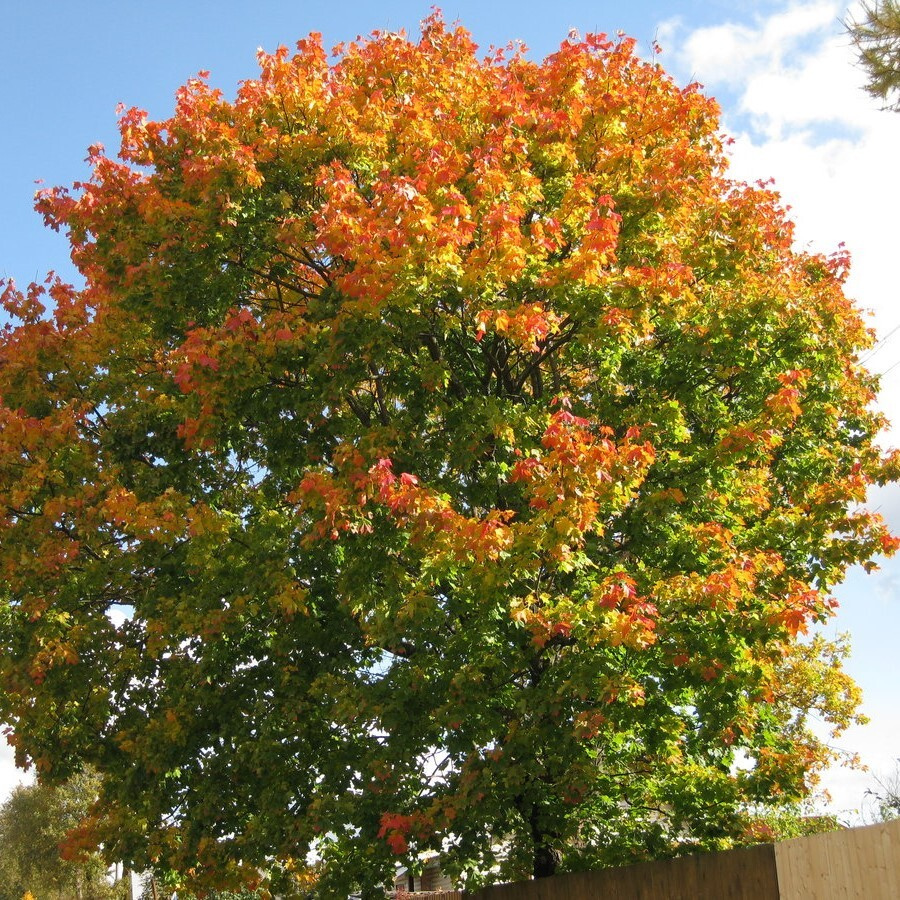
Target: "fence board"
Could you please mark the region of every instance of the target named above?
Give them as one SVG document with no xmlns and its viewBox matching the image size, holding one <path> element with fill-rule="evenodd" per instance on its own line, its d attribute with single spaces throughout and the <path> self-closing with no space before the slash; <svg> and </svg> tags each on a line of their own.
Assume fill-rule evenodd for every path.
<svg viewBox="0 0 900 900">
<path fill-rule="evenodd" d="M 781 900 L 888 900 L 900 899 L 900 820 L 861 828 L 850 829 L 783 842 L 775 845 L 776 864 Z"/>
<path fill-rule="evenodd" d="M 779 900 L 773 845 L 762 845 L 724 853 L 697 855 L 612 869 L 558 876 L 554 878 L 488 888 L 466 895 L 474 900 L 596 900 L 601 897 L 605 900 Z"/>
</svg>

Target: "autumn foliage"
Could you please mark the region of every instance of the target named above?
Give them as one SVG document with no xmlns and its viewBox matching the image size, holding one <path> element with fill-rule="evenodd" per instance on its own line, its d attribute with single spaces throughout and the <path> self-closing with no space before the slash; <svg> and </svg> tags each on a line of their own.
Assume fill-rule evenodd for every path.
<svg viewBox="0 0 900 900">
<path fill-rule="evenodd" d="M 872 336 L 842 289 L 848 259 L 793 250 L 790 224 L 771 188 L 728 180 L 714 101 L 636 56 L 632 40 L 572 36 L 540 64 L 515 47 L 480 58 L 468 34 L 432 15 L 417 42 L 381 32 L 327 55 L 316 36 L 259 57 L 261 72 L 228 99 L 201 75 L 179 91 L 173 117 L 159 123 L 123 108 L 118 159 L 92 147 L 88 182 L 41 192 L 36 205 L 50 227 L 66 231 L 84 287 L 48 282 L 2 294 L 10 320 L 0 340 L 0 708 L 18 757 L 52 781 L 90 763 L 105 776 L 94 832 L 112 856 L 207 883 L 250 880 L 273 858 L 330 897 L 381 882 L 397 861 L 442 848 L 448 872 L 512 879 L 746 841 L 753 811 L 806 797 L 831 752 L 805 725 L 813 711 L 839 729 L 854 718 L 856 689 L 840 670 L 840 648 L 804 636 L 835 609 L 829 591 L 850 567 L 896 548 L 879 517 L 862 509 L 869 485 L 896 477 L 896 464 L 875 446 L 874 380 L 858 363 Z"/>
</svg>

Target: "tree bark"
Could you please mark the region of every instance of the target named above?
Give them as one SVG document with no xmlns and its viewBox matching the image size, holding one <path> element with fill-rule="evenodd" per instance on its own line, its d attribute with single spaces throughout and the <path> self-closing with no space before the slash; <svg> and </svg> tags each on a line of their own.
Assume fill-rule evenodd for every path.
<svg viewBox="0 0 900 900">
<path fill-rule="evenodd" d="M 533 877 L 536 879 L 554 876 L 561 860 L 561 852 L 542 844 L 535 846 L 533 870 Z"/>
<path fill-rule="evenodd" d="M 559 850 L 548 845 L 547 838 L 554 836 L 546 832 L 542 826 L 539 805 L 532 804 L 527 819 L 529 824 L 533 842 L 534 853 L 533 860 L 533 875 L 535 879 L 550 877 L 556 874 L 562 855 Z"/>
</svg>

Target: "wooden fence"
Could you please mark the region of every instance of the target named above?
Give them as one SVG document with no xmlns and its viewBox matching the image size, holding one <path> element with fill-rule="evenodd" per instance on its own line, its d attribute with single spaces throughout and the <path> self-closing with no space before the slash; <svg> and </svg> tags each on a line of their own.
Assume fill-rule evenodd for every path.
<svg viewBox="0 0 900 900">
<path fill-rule="evenodd" d="M 558 876 L 554 878 L 492 887 L 469 893 L 410 894 L 410 898 L 429 897 L 433 900 L 610 900 L 857 900 L 900 900 L 900 820 L 886 823 L 719 853 L 697 855 L 612 869 Z"/>
<path fill-rule="evenodd" d="M 558 876 L 553 878 L 489 888 L 465 896 L 478 900 L 629 900 L 779 900 L 773 845 L 762 845 L 723 853 L 697 855 L 618 868 Z"/>
</svg>

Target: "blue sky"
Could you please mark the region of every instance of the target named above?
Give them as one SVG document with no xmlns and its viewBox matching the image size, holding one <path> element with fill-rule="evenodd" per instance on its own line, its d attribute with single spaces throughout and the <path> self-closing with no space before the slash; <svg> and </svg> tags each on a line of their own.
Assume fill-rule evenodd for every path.
<svg viewBox="0 0 900 900">
<path fill-rule="evenodd" d="M 567 0 L 531 5 L 509 0 L 457 0 L 443 4 L 445 19 L 460 19 L 483 48 L 521 38 L 537 58 L 552 52 L 569 30 L 627 32 L 645 49 L 655 37 L 663 45 L 663 63 L 680 81 L 701 80 L 723 105 L 723 128 L 735 137 L 733 173 L 747 180 L 772 177 L 792 208 L 799 242 L 828 252 L 845 240 L 856 260 L 848 291 L 873 314 L 873 326 L 884 336 L 900 324 L 896 264 L 900 188 L 895 159 L 900 143 L 900 115 L 879 111 L 860 89 L 862 80 L 841 25 L 845 5 L 831 0 L 796 0 L 607 3 Z M 156 119 L 170 114 L 175 89 L 198 70 L 210 70 L 212 83 L 230 95 L 239 81 L 256 74 L 255 50 L 291 43 L 313 30 L 322 32 L 328 46 L 378 29 L 415 31 L 429 9 L 427 3 L 334 0 L 330 3 L 218 0 L 157 0 L 152 4 L 104 0 L 78 4 L 62 0 L 3 4 L 3 52 L 0 56 L 0 110 L 4 132 L 0 147 L 0 275 L 25 284 L 53 269 L 71 278 L 65 239 L 45 229 L 31 206 L 36 181 L 65 185 L 86 176 L 86 147 L 98 141 L 115 149 L 116 103 L 143 107 Z M 900 669 L 893 663 L 900 634 L 900 561 L 887 563 L 874 577 L 854 572 L 836 593 L 842 608 L 829 632 L 850 631 L 855 651 L 848 668 L 864 688 L 870 725 L 846 734 L 840 746 L 861 756 L 877 772 L 886 772 L 900 752 Z M 885 374 L 881 405 L 900 427 L 900 330 L 878 347 L 869 364 Z M 839 770 L 826 779 L 837 810 L 858 809 L 872 776 Z M 872 499 L 900 533 L 900 490 L 874 495 Z M 0 798 L 17 779 L 5 747 L 0 749 Z M 900 428 L 884 436 L 886 444 L 900 444 Z"/>
</svg>

